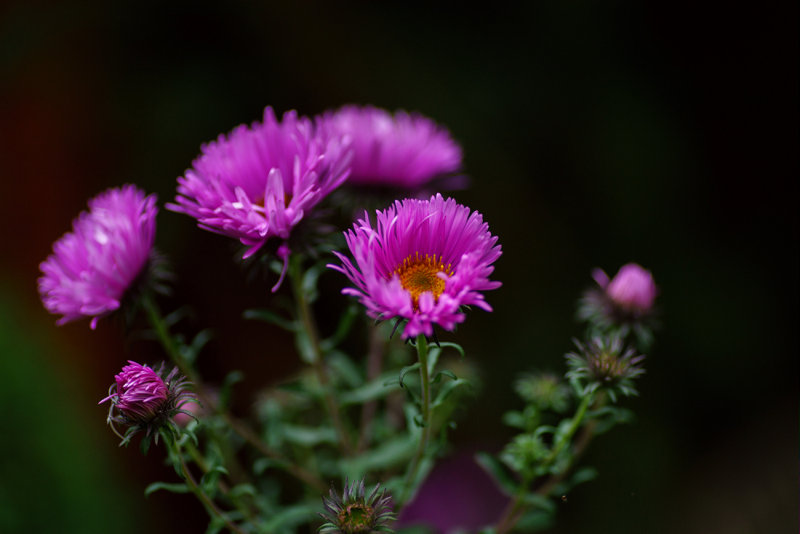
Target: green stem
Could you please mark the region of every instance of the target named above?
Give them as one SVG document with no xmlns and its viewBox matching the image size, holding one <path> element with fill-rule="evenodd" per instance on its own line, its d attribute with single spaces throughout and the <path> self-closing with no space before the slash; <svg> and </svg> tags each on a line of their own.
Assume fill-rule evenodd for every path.
<svg viewBox="0 0 800 534">
<path fill-rule="evenodd" d="M 187 377 L 194 384 L 196 393 L 202 405 L 207 407 L 212 413 L 220 415 L 229 427 L 244 440 L 266 457 L 276 460 L 281 465 L 285 466 L 286 471 L 315 489 L 324 492 L 327 488 L 324 482 L 311 472 L 295 464 L 267 446 L 250 427 L 226 411 L 220 409 L 216 402 L 208 395 L 199 375 L 184 359 L 161 314 L 159 308 L 149 293 L 142 298 L 142 302 L 147 314 L 148 319 L 165 351 L 183 375 Z M 216 441 L 222 439 L 213 432 Z"/>
<path fill-rule="evenodd" d="M 206 495 L 196 482 L 184 460 L 179 443 L 170 437 L 163 435 L 165 443 L 168 443 L 180 466 L 182 475 L 190 490 L 201 502 L 212 517 L 219 517 L 225 524 L 230 531 L 239 534 L 246 534 L 237 525 L 230 520 L 227 516 L 216 504 L 213 500 Z"/>
<path fill-rule="evenodd" d="M 326 408 L 334 426 L 342 450 L 346 456 L 352 455 L 352 447 L 343 423 L 340 411 L 331 389 L 329 376 L 324 361 L 324 357 L 312 311 L 302 284 L 303 275 L 300 255 L 290 259 L 289 275 L 297 307 L 298 314 L 303 326 L 303 331 L 307 334 L 312 354 L 312 359 L 311 363 L 318 380 L 322 388 Z"/>
<path fill-rule="evenodd" d="M 566 432 L 560 436 L 558 440 L 553 446 L 549 455 L 543 460 L 541 467 L 549 468 L 571 441 L 573 436 L 581 425 L 588 409 L 594 399 L 594 394 L 584 396 Z M 528 492 L 528 488 L 533 480 L 526 478 L 520 486 L 514 498 L 509 504 L 498 523 L 495 530 L 496 534 L 503 534 L 510 531 L 522 516 L 525 508 L 524 497 Z M 562 472 L 552 477 L 535 492 L 542 496 L 547 496 L 557 483 L 561 481 L 573 462 L 569 462 Z M 588 435 L 581 437 L 581 453 L 589 441 L 595 425 L 591 425 Z"/>
<path fill-rule="evenodd" d="M 427 340 L 424 334 L 419 334 L 416 345 L 420 367 L 421 409 L 422 425 L 418 447 L 415 455 L 412 459 L 407 473 L 404 490 L 400 501 L 403 505 L 413 496 L 415 483 L 420 464 L 425 455 L 430 437 L 431 427 L 430 386 L 430 379 L 428 365 L 428 349 Z"/>
</svg>

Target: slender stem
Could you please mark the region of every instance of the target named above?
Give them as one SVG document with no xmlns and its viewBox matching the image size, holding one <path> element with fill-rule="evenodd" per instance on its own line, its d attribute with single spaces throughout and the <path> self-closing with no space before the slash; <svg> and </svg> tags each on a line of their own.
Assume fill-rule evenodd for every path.
<svg viewBox="0 0 800 534">
<path fill-rule="evenodd" d="M 192 492 L 202 503 L 210 515 L 218 517 L 222 520 L 230 531 L 239 534 L 246 534 L 237 525 L 230 520 L 227 516 L 216 504 L 213 500 L 209 498 L 196 482 L 184 460 L 178 442 L 164 436 L 167 443 L 173 442 L 173 452 L 178 460 L 184 479 Z"/>
<path fill-rule="evenodd" d="M 295 464 L 277 452 L 270 449 L 249 426 L 218 406 L 214 399 L 208 395 L 199 375 L 185 360 L 179 350 L 155 302 L 149 294 L 141 298 L 150 323 L 156 333 L 161 344 L 173 362 L 186 377 L 193 382 L 196 392 L 201 403 L 214 413 L 218 414 L 224 419 L 228 426 L 246 442 L 266 457 L 276 460 L 288 472 L 315 489 L 324 492 L 327 488 L 324 482 L 311 472 Z"/>
<path fill-rule="evenodd" d="M 220 478 L 217 482 L 218 487 L 223 496 L 236 506 L 236 507 L 249 522 L 254 525 L 258 522 L 252 511 L 239 497 L 235 497 L 230 494 L 231 489 L 227 483 Z M 185 447 L 191 458 L 198 466 L 204 474 L 210 473 L 210 467 L 204 457 L 191 440 L 187 440 Z"/>
<path fill-rule="evenodd" d="M 412 459 L 407 474 L 401 501 L 403 504 L 407 502 L 413 494 L 414 489 L 413 487 L 416 480 L 420 464 L 426 452 L 431 430 L 430 385 L 430 380 L 428 366 L 428 349 L 427 340 L 423 333 L 417 337 L 417 349 L 420 366 L 421 409 L 422 425 L 418 447 L 415 455 Z"/>
<path fill-rule="evenodd" d="M 231 416 L 227 416 L 226 421 L 231 428 L 241 437 L 263 455 L 274 460 L 278 463 L 283 465 L 285 470 L 303 482 L 320 492 L 325 492 L 327 488 L 326 484 L 312 472 L 300 466 L 293 463 L 282 455 L 271 449 L 261 440 L 257 436 L 254 431 L 241 421 Z"/>
<path fill-rule="evenodd" d="M 560 436 L 558 440 L 553 446 L 550 453 L 542 462 L 541 467 L 549 467 L 559 456 L 566 446 L 570 443 L 573 436 L 581 425 L 588 409 L 594 399 L 594 394 L 584 396 L 566 432 Z M 522 516 L 525 508 L 524 497 L 528 492 L 528 488 L 532 480 L 524 479 L 513 499 L 506 508 L 495 530 L 496 534 L 503 534 L 510 531 Z M 564 477 L 574 461 L 574 457 L 559 474 L 551 476 L 535 493 L 542 496 L 547 496 L 552 490 Z M 594 424 L 585 426 L 585 431 L 589 433 L 588 437 L 582 434 L 578 442 L 581 454 L 591 438 L 590 436 L 594 429 Z M 578 453 L 577 447 L 574 454 Z"/>
<path fill-rule="evenodd" d="M 330 387 L 330 381 L 324 360 L 324 355 L 320 342 L 311 308 L 302 285 L 302 277 L 301 258 L 298 256 L 290 260 L 289 274 L 291 281 L 299 316 L 308 339 L 312 354 L 312 366 L 323 391 L 325 405 L 334 426 L 342 451 L 348 456 L 352 454 L 352 449 L 349 438 L 344 426 L 339 408 Z"/>
</svg>

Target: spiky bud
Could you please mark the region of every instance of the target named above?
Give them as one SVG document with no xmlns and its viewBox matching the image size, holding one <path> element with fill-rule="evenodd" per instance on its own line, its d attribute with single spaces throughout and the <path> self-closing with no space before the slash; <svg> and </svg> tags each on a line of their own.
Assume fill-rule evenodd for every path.
<svg viewBox="0 0 800 534">
<path fill-rule="evenodd" d="M 646 357 L 639 355 L 633 348 L 626 349 L 618 336 L 610 337 L 595 337 L 585 344 L 574 339 L 577 351 L 566 354 L 567 363 L 570 369 L 566 375 L 568 379 L 588 382 L 583 393 L 588 393 L 601 388 L 608 392 L 611 399 L 615 402 L 617 393 L 629 396 L 638 394 L 632 380 L 645 373 L 640 364 Z"/>
<path fill-rule="evenodd" d="M 364 480 L 350 482 L 346 480 L 341 497 L 332 485 L 329 498 L 323 497 L 323 504 L 326 512 L 318 514 L 326 521 L 319 529 L 320 534 L 367 534 L 373 532 L 394 532 L 386 525 L 395 519 L 395 515 L 392 510 L 391 498 L 385 490 L 381 490 L 381 485 L 377 483 L 368 495 L 366 493 Z"/>
<path fill-rule="evenodd" d="M 182 408 L 186 403 L 197 402 L 196 396 L 187 389 L 189 385 L 185 378 L 178 373 L 178 369 L 174 368 L 167 374 L 163 363 L 156 368 L 129 361 L 115 377 L 115 382 L 109 389 L 109 395 L 97 404 L 111 401 L 107 421 L 117 435 L 123 439 L 122 444 L 127 444 L 136 432 L 145 431 L 148 437 L 155 433 L 162 427 L 169 424 L 175 415 L 188 412 Z M 128 427 L 124 437 L 117 429 L 115 424 L 120 424 Z"/>
</svg>

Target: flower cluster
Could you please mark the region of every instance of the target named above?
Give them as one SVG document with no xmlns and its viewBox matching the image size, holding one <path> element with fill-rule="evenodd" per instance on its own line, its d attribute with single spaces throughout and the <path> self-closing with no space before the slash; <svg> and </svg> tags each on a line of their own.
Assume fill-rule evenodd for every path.
<svg viewBox="0 0 800 534">
<path fill-rule="evenodd" d="M 374 228 L 366 213 L 345 236 L 355 262 L 335 251 L 342 265 L 328 265 L 347 276 L 356 287 L 346 288 L 343 293 L 358 297 L 371 317 L 382 320 L 396 317 L 407 321 L 402 337 L 409 338 L 422 334 L 432 336 L 434 323 L 449 331 L 465 319 L 462 306 L 475 306 L 491 312 L 481 292 L 499 287 L 501 282 L 489 281 L 494 262 L 501 254 L 501 248 L 480 214 L 438 194 L 427 200 L 405 199 L 376 214 L 376 224 Z"/>
<path fill-rule="evenodd" d="M 53 253 L 39 266 L 43 274 L 38 281 L 39 290 L 44 306 L 49 312 L 62 315 L 58 325 L 85 317 L 92 317 L 90 325 L 93 330 L 99 318 L 118 309 L 127 292 L 144 272 L 149 262 L 154 241 L 157 209 L 155 195 L 147 196 L 131 184 L 118 189 L 111 189 L 89 200 L 89 211 L 81 213 L 73 223 L 73 230 L 60 238 L 53 246 Z"/>
<path fill-rule="evenodd" d="M 189 384 L 183 376 L 179 375 L 177 368 L 173 368 L 166 376 L 163 363 L 157 370 L 130 360 L 115 377 L 115 382 L 109 389 L 109 395 L 100 401 L 99 405 L 110 400 L 108 423 L 123 440 L 123 444 L 127 443 L 135 432 L 144 431 L 149 436 L 170 422 L 179 413 L 193 415 L 182 408 L 189 402 L 197 402 L 196 396 L 188 390 Z M 115 423 L 126 425 L 130 428 L 124 437 L 116 429 Z"/>
</svg>

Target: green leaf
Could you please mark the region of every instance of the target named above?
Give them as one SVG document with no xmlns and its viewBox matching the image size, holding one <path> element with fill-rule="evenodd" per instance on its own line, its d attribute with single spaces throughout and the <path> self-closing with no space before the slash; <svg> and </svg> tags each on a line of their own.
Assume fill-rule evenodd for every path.
<svg viewBox="0 0 800 534">
<path fill-rule="evenodd" d="M 344 406 L 363 403 L 385 397 L 399 389 L 399 381 L 396 377 L 396 372 L 390 372 L 383 375 L 377 379 L 362 386 L 342 394 L 339 397 L 340 404 Z"/>
<path fill-rule="evenodd" d="M 348 458 L 341 460 L 342 469 L 345 473 L 360 474 L 375 470 L 384 470 L 402 464 L 412 457 L 415 452 L 417 444 L 417 440 L 416 436 L 403 435 L 386 441 L 374 449 L 369 450 L 354 458 Z"/>
<path fill-rule="evenodd" d="M 149 496 L 152 493 L 159 490 L 163 490 L 168 491 L 174 493 L 188 493 L 190 490 L 188 486 L 184 483 L 173 483 L 159 482 L 155 482 L 150 484 L 145 488 L 144 493 L 145 497 Z"/>
<path fill-rule="evenodd" d="M 286 466 L 286 462 L 276 460 L 269 458 L 264 457 L 258 459 L 253 462 L 253 471 L 255 475 L 259 476 L 263 474 L 267 469 L 274 467 L 282 468 Z"/>
<path fill-rule="evenodd" d="M 333 444 L 337 443 L 337 436 L 335 430 L 331 427 L 315 427 L 285 424 L 283 428 L 285 438 L 289 442 L 307 447 L 313 447 L 322 443 L 326 443 Z"/>
<path fill-rule="evenodd" d="M 279 529 L 288 529 L 308 522 L 317 517 L 316 513 L 319 509 L 318 504 L 302 503 L 285 508 L 271 517 L 263 526 L 263 531 L 268 532 L 273 532 Z"/>
<path fill-rule="evenodd" d="M 513 496 L 517 490 L 518 483 L 499 460 L 490 454 L 483 452 L 479 452 L 475 454 L 475 461 L 489 474 L 490 474 L 502 492 L 509 496 Z"/>
<path fill-rule="evenodd" d="M 420 368 L 420 363 L 418 362 L 409 366 L 403 367 L 399 375 L 399 383 L 400 387 L 405 388 L 404 381 L 404 377 L 410 372 L 415 371 Z"/>
<path fill-rule="evenodd" d="M 526 419 L 521 412 L 517 411 L 510 411 L 505 413 L 502 417 L 503 423 L 507 425 L 515 428 L 524 429 L 526 428 Z"/>
<path fill-rule="evenodd" d="M 204 493 L 213 499 L 216 494 L 217 488 L 217 484 L 220 474 L 228 474 L 227 469 L 221 465 L 217 465 L 208 470 L 208 472 L 203 474 L 200 481 L 200 485 Z"/>
<path fill-rule="evenodd" d="M 529 505 L 534 507 L 539 510 L 547 511 L 552 513 L 555 509 L 555 505 L 549 497 L 528 491 L 523 497 L 523 501 Z"/>
<path fill-rule="evenodd" d="M 331 351 L 327 357 L 327 362 L 330 368 L 335 371 L 336 375 L 342 379 L 348 387 L 352 388 L 357 387 L 363 384 L 364 380 L 360 369 L 349 356 L 339 351 Z"/>
<path fill-rule="evenodd" d="M 431 380 L 431 384 L 435 384 L 440 383 L 444 376 L 453 380 L 458 380 L 457 376 L 452 372 L 448 370 L 443 370 L 436 373 Z"/>
<path fill-rule="evenodd" d="M 260 320 L 274 325 L 291 332 L 296 332 L 298 329 L 298 325 L 296 321 L 285 318 L 268 309 L 248 309 L 243 312 L 243 318 L 251 320 Z"/>
<path fill-rule="evenodd" d="M 342 316 L 333 335 L 321 341 L 321 347 L 324 352 L 327 352 L 339 345 L 346 337 L 351 328 L 355 318 L 361 313 L 360 307 L 350 302 L 350 304 Z"/>
<path fill-rule="evenodd" d="M 237 498 L 246 495 L 253 497 L 257 497 L 258 493 L 256 489 L 252 484 L 243 483 L 235 486 L 229 491 L 229 495 L 233 498 Z"/>
<path fill-rule="evenodd" d="M 242 372 L 237 370 L 235 370 L 228 373 L 225 377 L 221 385 L 219 393 L 218 404 L 219 408 L 223 409 L 229 405 L 232 394 L 233 385 L 243 380 L 244 376 Z"/>
<path fill-rule="evenodd" d="M 297 330 L 295 338 L 296 346 L 303 362 L 309 364 L 313 364 L 315 357 L 315 351 L 310 339 L 308 333 L 303 330 Z"/>
<path fill-rule="evenodd" d="M 442 342 L 438 345 L 443 348 L 452 348 L 456 350 L 460 354 L 461 358 L 465 358 L 465 352 L 464 350 L 459 344 L 451 342 Z"/>
<path fill-rule="evenodd" d="M 533 532 L 544 530 L 550 528 L 554 523 L 554 519 L 553 512 L 540 509 L 536 509 L 526 512 L 520 519 L 516 525 L 516 529 L 520 530 L 520 531 Z"/>
<path fill-rule="evenodd" d="M 441 387 L 437 394 L 432 406 L 437 407 L 445 403 L 453 392 L 462 387 L 469 387 L 470 385 L 469 381 L 465 379 L 456 379 L 455 380 L 448 382 Z"/>
</svg>

